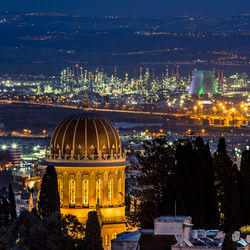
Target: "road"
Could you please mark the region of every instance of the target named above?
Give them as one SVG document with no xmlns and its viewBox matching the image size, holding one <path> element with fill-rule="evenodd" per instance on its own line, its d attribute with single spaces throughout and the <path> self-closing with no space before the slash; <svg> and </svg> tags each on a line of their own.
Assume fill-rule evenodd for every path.
<svg viewBox="0 0 250 250">
<path fill-rule="evenodd" d="M 163 116 L 173 116 L 178 117 L 187 116 L 187 114 L 179 114 L 160 112 L 154 112 L 144 111 L 126 110 L 115 109 L 101 108 L 94 108 L 90 107 L 85 110 L 93 111 L 104 112 L 105 112 L 128 113 L 133 114 L 152 115 Z M 0 100 L 0 104 L 12 103 L 23 104 L 27 104 L 45 106 L 56 107 L 61 108 L 78 109 L 80 108 L 76 105 L 66 105 L 60 104 L 42 103 L 33 102 L 21 101 L 8 101 Z"/>
</svg>

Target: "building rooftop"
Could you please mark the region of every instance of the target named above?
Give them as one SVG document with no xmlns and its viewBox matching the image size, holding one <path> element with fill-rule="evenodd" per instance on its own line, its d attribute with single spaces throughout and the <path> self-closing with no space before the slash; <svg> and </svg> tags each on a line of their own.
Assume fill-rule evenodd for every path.
<svg viewBox="0 0 250 250">
<path fill-rule="evenodd" d="M 137 231 L 129 232 L 126 231 L 117 235 L 117 238 L 116 238 L 111 241 L 134 241 L 138 242 L 140 238 L 141 232 L 140 230 L 135 230 Z"/>
<path fill-rule="evenodd" d="M 156 222 L 165 221 L 163 222 L 168 221 L 183 221 L 190 218 L 189 216 L 162 216 L 155 219 Z"/>
</svg>

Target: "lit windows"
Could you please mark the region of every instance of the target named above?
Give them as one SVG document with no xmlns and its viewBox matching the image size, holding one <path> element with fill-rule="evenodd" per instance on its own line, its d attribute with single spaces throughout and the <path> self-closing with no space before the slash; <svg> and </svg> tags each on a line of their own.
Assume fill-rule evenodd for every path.
<svg viewBox="0 0 250 250">
<path fill-rule="evenodd" d="M 113 233 L 115 234 L 112 234 L 112 239 L 115 239 L 117 237 L 117 233 Z"/>
<path fill-rule="evenodd" d="M 89 180 L 85 179 L 83 181 L 83 205 L 86 205 L 84 206 L 88 205 L 88 181 Z"/>
<path fill-rule="evenodd" d="M 75 205 L 76 197 L 76 183 L 74 179 L 72 179 L 74 178 L 70 179 L 70 203 L 71 205 Z"/>
<path fill-rule="evenodd" d="M 102 203 L 101 202 L 101 179 L 98 179 L 96 182 L 96 202 Z"/>
<path fill-rule="evenodd" d="M 108 182 L 108 203 L 111 204 L 112 202 L 112 182 L 111 178 Z"/>
</svg>

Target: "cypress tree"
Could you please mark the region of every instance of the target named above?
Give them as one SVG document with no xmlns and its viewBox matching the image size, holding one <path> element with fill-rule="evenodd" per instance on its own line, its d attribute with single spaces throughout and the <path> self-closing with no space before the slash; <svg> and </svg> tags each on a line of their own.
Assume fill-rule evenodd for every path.
<svg viewBox="0 0 250 250">
<path fill-rule="evenodd" d="M 88 213 L 88 218 L 86 224 L 85 242 L 87 250 L 103 250 L 102 243 L 101 235 L 100 224 L 98 218 L 97 212 L 96 211 L 92 211 Z"/>
<path fill-rule="evenodd" d="M 203 227 L 208 229 L 215 228 L 217 229 L 219 225 L 219 219 L 218 204 L 215 187 L 214 184 L 214 172 L 211 153 L 210 152 L 209 144 L 208 143 L 205 145 L 202 138 L 201 137 L 197 137 L 195 141 L 195 148 L 197 153 L 198 161 L 200 165 L 201 176 L 201 180 L 203 184 L 202 187 L 202 196 L 204 204 L 204 223 Z"/>
<path fill-rule="evenodd" d="M 220 216 L 220 226 L 223 231 L 227 233 L 238 229 L 240 225 L 240 204 L 239 181 L 239 172 L 236 165 L 233 163 L 227 153 L 226 146 L 224 138 L 220 138 L 217 150 L 214 155 L 214 166 L 215 184 L 218 200 Z"/>
<path fill-rule="evenodd" d="M 171 182 L 176 186 L 174 193 L 168 186 L 166 192 L 174 194 L 176 199 L 177 211 L 180 207 L 183 214 L 192 216 L 195 226 L 203 228 L 217 228 L 219 223 L 219 217 L 216 193 L 214 185 L 212 158 L 210 153 L 209 144 L 205 145 L 203 139 L 198 136 L 195 140 L 187 139 L 177 141 L 176 152 L 176 167 L 173 172 L 174 180 Z M 169 183 L 169 176 L 168 181 Z"/>
<path fill-rule="evenodd" d="M 242 182 L 241 180 L 242 186 L 241 190 L 242 206 L 242 226 L 246 225 L 250 225 L 250 215 L 249 211 L 250 205 L 250 150 L 249 150 L 242 152 L 241 164 L 241 168 Z"/>
<path fill-rule="evenodd" d="M 8 226 L 10 221 L 10 206 L 8 201 L 5 196 L 1 196 L 0 199 L 0 227 L 3 226 Z"/>
<path fill-rule="evenodd" d="M 204 211 L 203 188 L 204 183 L 201 177 L 201 173 L 200 160 L 197 153 L 191 140 L 187 139 L 179 142 L 177 146 L 176 153 L 176 159 L 177 163 L 176 168 L 176 172 L 177 178 L 180 178 L 181 182 L 181 190 L 184 204 L 185 208 L 186 214 L 191 216 L 196 227 L 204 227 Z"/>
<path fill-rule="evenodd" d="M 237 250 L 237 248 L 235 242 L 233 242 L 232 237 L 232 235 L 227 233 L 225 236 L 222 246 L 222 250 Z"/>
<path fill-rule="evenodd" d="M 10 205 L 10 209 L 11 221 L 14 221 L 15 220 L 17 216 L 16 211 L 16 206 L 15 199 L 12 187 L 12 184 L 10 183 L 9 182 L 8 198 Z"/>
<path fill-rule="evenodd" d="M 42 179 L 42 181 L 39 199 L 38 204 L 38 211 L 41 217 L 49 217 L 52 213 L 56 212 L 60 212 L 60 200 L 58 190 L 58 186 L 56 170 L 55 170 L 54 166 L 48 166 L 44 175 Z"/>
</svg>

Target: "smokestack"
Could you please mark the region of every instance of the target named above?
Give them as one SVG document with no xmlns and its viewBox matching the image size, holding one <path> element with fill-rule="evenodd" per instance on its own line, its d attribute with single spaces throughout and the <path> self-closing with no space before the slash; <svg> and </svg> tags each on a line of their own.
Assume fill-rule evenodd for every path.
<svg viewBox="0 0 250 250">
<path fill-rule="evenodd" d="M 144 67 L 140 67 L 140 80 L 144 79 L 143 78 L 142 72 L 143 68 Z"/>
</svg>

